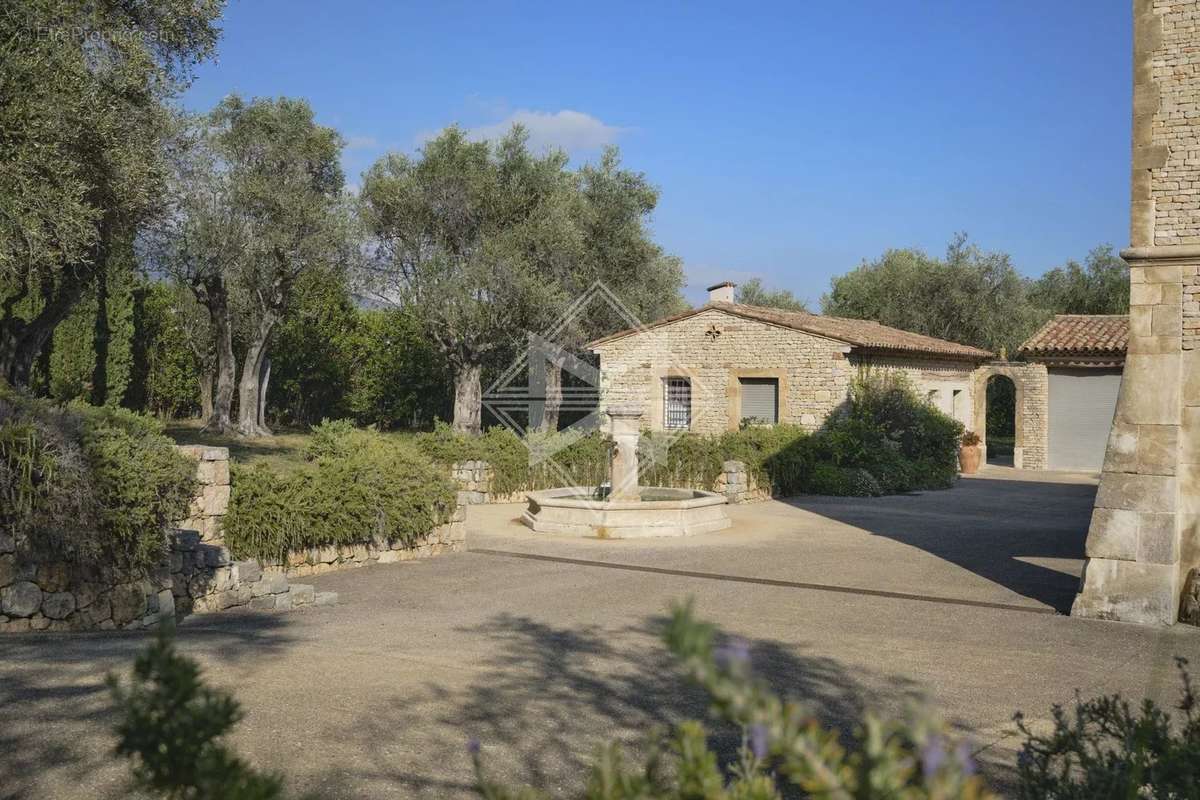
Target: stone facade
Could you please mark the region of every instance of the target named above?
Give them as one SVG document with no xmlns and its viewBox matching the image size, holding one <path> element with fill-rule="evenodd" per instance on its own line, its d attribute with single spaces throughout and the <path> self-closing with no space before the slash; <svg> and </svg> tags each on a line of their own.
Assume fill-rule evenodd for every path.
<svg viewBox="0 0 1200 800">
<path fill-rule="evenodd" d="M 1121 253 L 1131 267 L 1130 337 L 1122 384 L 1087 542 L 1087 557 L 1082 584 L 1072 609 L 1073 615 L 1144 623 L 1170 624 L 1177 620 L 1184 576 L 1200 562 L 1200 352 L 1193 347 L 1200 324 L 1195 287 L 1200 257 L 1200 49 L 1197 45 L 1200 0 L 1134 0 L 1134 79 L 1131 190 L 1131 247 Z"/>
<path fill-rule="evenodd" d="M 849 359 L 852 366 L 866 370 L 883 370 L 902 373 L 911 381 L 912 385 L 938 409 L 960 422 L 969 430 L 976 424 L 974 415 L 976 392 L 975 363 L 958 360 L 940 359 L 930 357 L 862 356 L 852 353 Z"/>
<path fill-rule="evenodd" d="M 1048 422 L 1049 408 L 1048 369 L 1043 363 L 996 362 L 981 366 L 973 375 L 974 422 L 970 426 L 981 438 L 986 460 L 986 392 L 988 381 L 995 376 L 1003 376 L 1013 381 L 1016 390 L 1014 414 L 1015 421 L 1014 467 L 1018 469 L 1043 470 L 1048 467 Z"/>
<path fill-rule="evenodd" d="M 691 432 L 711 434 L 738 429 L 741 418 L 739 378 L 775 378 L 778 382 L 778 420 L 815 430 L 846 400 L 851 382 L 860 367 L 901 370 L 913 377 L 922 392 L 932 392 L 952 413 L 957 390 L 961 418 L 968 422 L 973 404 L 972 361 L 926 357 L 865 357 L 852 352 L 852 347 L 840 341 L 710 308 L 645 331 L 593 345 L 600 357 L 601 377 L 600 410 L 616 404 L 634 404 L 642 408 L 641 427 L 652 430 L 664 429 L 664 383 L 668 377 L 684 377 L 691 380 Z"/>
</svg>

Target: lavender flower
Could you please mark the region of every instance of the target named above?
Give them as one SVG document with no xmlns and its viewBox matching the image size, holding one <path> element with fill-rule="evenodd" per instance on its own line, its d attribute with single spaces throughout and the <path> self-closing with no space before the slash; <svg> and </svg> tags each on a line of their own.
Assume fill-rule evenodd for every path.
<svg viewBox="0 0 1200 800">
<path fill-rule="evenodd" d="M 921 756 L 923 773 L 927 777 L 933 776 L 945 763 L 947 754 L 941 737 L 933 736 L 926 744 L 922 751 Z"/>
<path fill-rule="evenodd" d="M 764 759 L 768 755 L 769 749 L 769 734 L 765 725 L 761 723 L 756 723 L 750 726 L 749 733 L 749 740 L 750 750 L 757 759 Z"/>
<path fill-rule="evenodd" d="M 468 739 L 466 746 L 468 753 L 473 757 L 479 755 L 481 748 L 480 741 L 476 738 L 472 737 Z"/>
<path fill-rule="evenodd" d="M 734 638 L 726 644 L 714 650 L 714 657 L 718 665 L 725 669 L 732 669 L 738 666 L 747 666 L 750 661 L 750 650 L 749 645 L 745 640 Z"/>
<path fill-rule="evenodd" d="M 971 749 L 968 743 L 964 741 L 957 745 L 955 753 L 956 758 L 964 775 L 971 776 L 975 774 L 977 770 L 977 766 L 971 754 Z"/>
</svg>

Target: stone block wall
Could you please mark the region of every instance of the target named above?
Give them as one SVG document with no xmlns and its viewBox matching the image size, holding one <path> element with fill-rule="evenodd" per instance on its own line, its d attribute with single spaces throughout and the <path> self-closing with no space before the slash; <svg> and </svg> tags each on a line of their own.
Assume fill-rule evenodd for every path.
<svg viewBox="0 0 1200 800">
<path fill-rule="evenodd" d="M 1131 167 L 1130 247 L 1121 253 L 1130 267 L 1130 340 L 1118 402 L 1086 546 L 1087 556 L 1081 588 L 1072 607 L 1073 615 L 1152 624 L 1171 624 L 1177 620 L 1184 578 L 1200 561 L 1200 353 L 1194 346 L 1200 324 L 1195 285 L 1200 259 L 1200 46 L 1200 0 L 1134 0 L 1133 115 Z"/>
<path fill-rule="evenodd" d="M 1018 469 L 1043 470 L 1048 468 L 1049 377 L 1046 365 L 1041 363 L 993 362 L 980 366 L 974 373 L 974 423 L 971 427 L 981 438 L 986 459 L 987 384 L 994 376 L 1002 376 L 1012 381 L 1015 387 L 1015 430 L 1014 467 Z"/>
<path fill-rule="evenodd" d="M 1135 24 L 1134 95 L 1134 135 L 1132 196 L 1132 246 L 1200 245 L 1200 140 L 1197 118 L 1200 113 L 1200 53 L 1200 11 L 1195 0 L 1135 0 L 1134 5 Z"/>
<path fill-rule="evenodd" d="M 684 319 L 596 346 L 601 366 L 601 410 L 610 405 L 636 404 L 643 409 L 640 427 L 652 430 L 663 430 L 663 382 L 668 377 L 691 378 L 692 432 L 718 433 L 737 428 L 740 421 L 738 381 L 741 377 L 773 377 L 779 380 L 779 420 L 816 430 L 833 410 L 845 401 L 853 370 L 846 358 L 849 348 L 843 343 L 711 309 Z"/>
<path fill-rule="evenodd" d="M 230 462 L 228 448 L 186 445 L 178 447 L 179 451 L 197 462 L 197 481 L 200 487 L 191 505 L 188 518 L 179 523 L 180 528 L 198 531 L 204 542 L 217 542 L 221 540 L 221 524 L 228 510 L 231 493 Z"/>
<path fill-rule="evenodd" d="M 730 504 L 753 502 L 771 499 L 772 491 L 770 486 L 760 487 L 745 463 L 734 460 L 726 461 L 713 489 L 717 493 L 724 494 Z"/>
<path fill-rule="evenodd" d="M 974 378 L 976 363 L 950 359 L 921 358 L 917 357 L 901 358 L 890 356 L 865 356 L 851 355 L 850 362 L 856 369 L 881 370 L 900 373 L 906 376 L 920 395 L 930 400 L 938 409 L 962 423 L 967 429 L 973 429 L 976 385 Z"/>
</svg>

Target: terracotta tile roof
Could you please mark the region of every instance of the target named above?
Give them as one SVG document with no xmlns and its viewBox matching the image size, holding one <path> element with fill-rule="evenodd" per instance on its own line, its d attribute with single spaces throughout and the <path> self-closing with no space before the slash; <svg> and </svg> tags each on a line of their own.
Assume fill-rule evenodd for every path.
<svg viewBox="0 0 1200 800">
<path fill-rule="evenodd" d="M 756 306 L 728 303 L 711 303 L 704 306 L 653 322 L 640 331 L 661 326 L 695 315 L 706 310 L 712 309 L 840 341 L 862 351 L 885 353 L 934 355 L 975 360 L 991 359 L 994 354 L 986 350 L 892 328 L 873 321 L 834 317 Z M 629 329 L 592 342 L 593 347 L 636 333 L 640 329 Z"/>
<path fill-rule="evenodd" d="M 1126 353 L 1129 334 L 1129 318 L 1125 315 L 1056 315 L 1031 337 L 1019 348 L 1018 353 L 1025 356 L 1122 356 Z"/>
</svg>

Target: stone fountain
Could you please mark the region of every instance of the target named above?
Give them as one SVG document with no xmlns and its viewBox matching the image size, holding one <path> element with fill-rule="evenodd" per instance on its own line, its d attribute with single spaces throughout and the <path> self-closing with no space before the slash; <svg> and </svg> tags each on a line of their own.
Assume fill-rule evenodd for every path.
<svg viewBox="0 0 1200 800">
<path fill-rule="evenodd" d="M 610 432 L 613 444 L 610 487 L 607 493 L 574 487 L 535 492 L 528 494 L 528 507 L 521 518 L 525 525 L 540 533 L 607 538 L 626 538 L 684 536 L 723 530 L 731 524 L 725 509 L 726 497 L 716 493 L 698 490 L 639 486 L 638 454 L 640 406 L 618 405 L 606 409 L 611 422 Z"/>
</svg>

